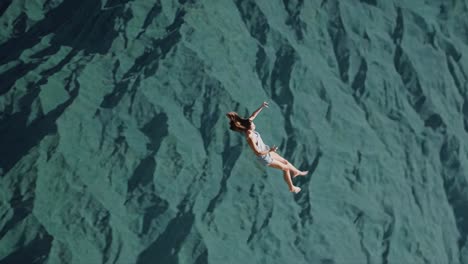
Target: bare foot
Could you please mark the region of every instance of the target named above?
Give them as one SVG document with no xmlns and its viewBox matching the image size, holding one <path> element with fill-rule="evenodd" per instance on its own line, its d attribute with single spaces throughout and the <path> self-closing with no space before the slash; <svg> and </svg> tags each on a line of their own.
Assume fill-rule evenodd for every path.
<svg viewBox="0 0 468 264">
<path fill-rule="evenodd" d="M 293 186 L 293 189 L 289 191 L 295 193 L 296 194 L 300 192 L 301 190 L 301 188 L 296 186 Z"/>
<path fill-rule="evenodd" d="M 293 174 L 293 178 L 295 178 L 297 176 L 304 176 L 308 174 L 308 171 L 297 171 L 297 172 Z"/>
</svg>

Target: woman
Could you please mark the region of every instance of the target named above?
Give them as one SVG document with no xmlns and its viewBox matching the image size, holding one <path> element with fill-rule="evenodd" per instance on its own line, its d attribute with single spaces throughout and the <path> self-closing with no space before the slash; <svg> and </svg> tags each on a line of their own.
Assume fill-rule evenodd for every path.
<svg viewBox="0 0 468 264">
<path fill-rule="evenodd" d="M 268 103 L 264 102 L 261 107 L 256 110 L 248 119 L 243 119 L 235 112 L 230 112 L 226 114 L 230 121 L 230 129 L 237 132 L 244 133 L 249 145 L 256 155 L 258 160 L 263 164 L 268 166 L 282 170 L 284 179 L 288 186 L 290 191 L 294 193 L 300 192 L 301 188 L 293 185 L 291 177 L 291 172 L 293 177 L 306 175 L 309 171 L 300 171 L 276 152 L 278 147 L 274 146 L 271 148 L 267 145 L 265 145 L 259 133 L 255 129 L 256 127 L 253 121 L 263 108 L 268 107 Z"/>
</svg>

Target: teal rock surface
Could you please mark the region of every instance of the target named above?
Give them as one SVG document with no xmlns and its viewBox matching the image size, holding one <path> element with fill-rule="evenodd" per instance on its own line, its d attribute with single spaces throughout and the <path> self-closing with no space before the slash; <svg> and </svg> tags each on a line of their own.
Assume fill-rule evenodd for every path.
<svg viewBox="0 0 468 264">
<path fill-rule="evenodd" d="M 2 0 L 0 10 L 0 263 L 145 264 L 220 263 L 419 264 L 468 264 L 468 93 L 468 5 L 466 1 L 330 0 L 235 0 L 231 1 L 157 0 Z M 279 153 L 298 167 L 311 173 L 293 180 L 303 190 L 295 196 L 288 191 L 280 170 L 260 166 L 242 134 L 230 131 L 225 113 L 233 110 L 246 117 L 264 101 L 271 103 L 256 119 L 256 125 L 266 143 L 279 146 Z"/>
</svg>

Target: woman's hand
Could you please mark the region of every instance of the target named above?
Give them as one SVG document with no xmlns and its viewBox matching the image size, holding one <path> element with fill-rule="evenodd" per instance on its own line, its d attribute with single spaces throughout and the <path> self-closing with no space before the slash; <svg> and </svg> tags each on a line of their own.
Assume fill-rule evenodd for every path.
<svg viewBox="0 0 468 264">
<path fill-rule="evenodd" d="M 278 147 L 274 145 L 270 148 L 270 152 L 276 152 L 278 148 Z"/>
<path fill-rule="evenodd" d="M 268 102 L 263 102 L 261 107 L 265 107 L 268 108 L 269 104 L 268 106 Z"/>
</svg>

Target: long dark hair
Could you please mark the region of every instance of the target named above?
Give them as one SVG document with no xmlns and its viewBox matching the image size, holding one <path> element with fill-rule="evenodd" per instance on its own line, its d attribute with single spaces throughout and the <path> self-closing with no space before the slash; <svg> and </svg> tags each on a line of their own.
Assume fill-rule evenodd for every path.
<svg viewBox="0 0 468 264">
<path fill-rule="evenodd" d="M 241 118 L 236 112 L 230 112 L 225 115 L 229 118 L 230 122 L 230 129 L 237 132 L 244 132 L 250 129 L 251 125 L 251 121 L 248 119 Z"/>
</svg>

